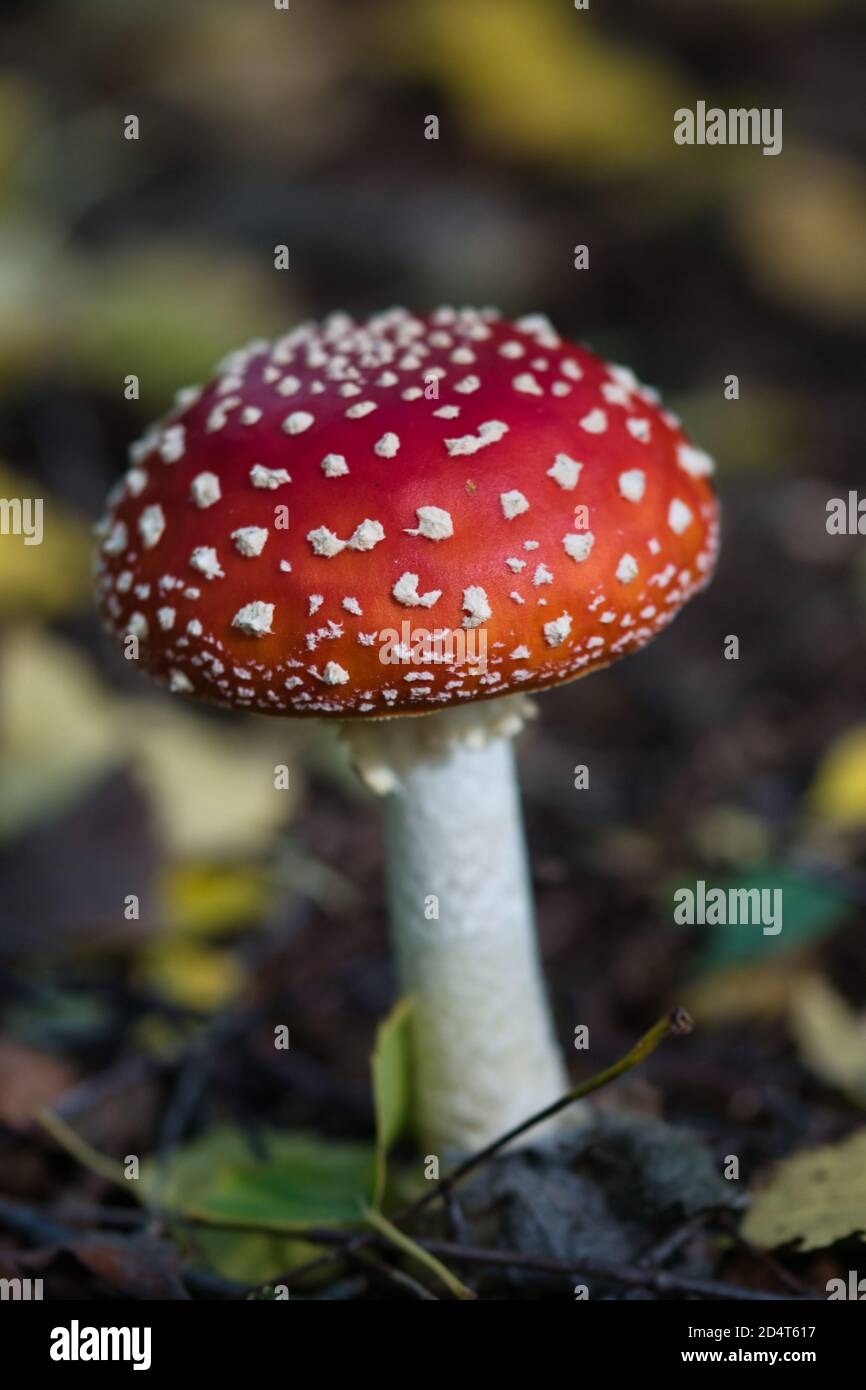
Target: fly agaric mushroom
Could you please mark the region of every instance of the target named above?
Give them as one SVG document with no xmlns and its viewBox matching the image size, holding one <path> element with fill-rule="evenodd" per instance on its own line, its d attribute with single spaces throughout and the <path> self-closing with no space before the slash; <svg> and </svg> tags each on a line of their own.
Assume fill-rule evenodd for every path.
<svg viewBox="0 0 866 1390">
<path fill-rule="evenodd" d="M 428 1143 L 462 1150 L 485 1142 L 563 1093 L 566 1075 L 553 1036 L 537 955 L 511 739 L 528 713 L 526 695 L 588 674 L 647 644 L 710 577 L 717 549 L 717 506 L 708 479 L 713 464 L 631 372 L 561 339 L 542 315 L 509 322 L 492 310 L 445 309 L 423 318 L 395 308 L 359 324 L 342 314 L 298 327 L 274 343 L 257 341 L 226 358 L 211 384 L 179 393 L 174 411 L 132 448 L 132 467 L 113 495 L 100 531 L 99 588 L 104 615 L 118 637 L 136 636 L 144 666 L 173 691 L 261 714 L 340 721 L 363 777 L 385 797 L 392 928 L 403 985 L 413 996 L 416 1123 Z"/>
</svg>

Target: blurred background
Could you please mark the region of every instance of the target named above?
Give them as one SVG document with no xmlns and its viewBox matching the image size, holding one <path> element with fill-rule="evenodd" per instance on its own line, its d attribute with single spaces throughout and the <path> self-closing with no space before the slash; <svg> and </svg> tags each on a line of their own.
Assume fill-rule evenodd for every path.
<svg viewBox="0 0 866 1390">
<path fill-rule="evenodd" d="M 0 70 L 0 495 L 45 498 L 45 543 L 0 536 L 0 1190 L 16 1202 L 80 1204 L 102 1191 L 34 1125 L 34 1104 L 52 1104 L 102 1152 L 163 1153 L 216 1126 L 253 1137 L 263 1124 L 363 1140 L 373 1127 L 367 1065 L 376 1026 L 396 997 L 386 938 L 380 824 L 329 735 L 181 705 L 132 672 L 99 632 L 89 585 L 90 528 L 134 438 L 228 349 L 339 307 L 359 315 L 399 302 L 423 312 L 443 301 L 549 313 L 558 328 L 657 385 L 694 440 L 718 458 L 725 538 L 716 582 L 652 649 L 546 697 L 519 749 L 543 951 L 564 1047 L 578 1022 L 591 1026 L 592 1054 L 571 1053 L 575 1076 L 591 1075 L 675 1001 L 693 1010 L 699 1026 L 687 1044 L 662 1053 L 607 1100 L 698 1130 L 716 1159 L 736 1152 L 750 1187 L 774 1159 L 854 1132 L 866 1105 L 866 540 L 826 534 L 826 502 L 864 484 L 866 301 L 866 124 L 861 111 L 866 32 L 862 7 L 844 0 L 625 0 L 579 13 L 565 0 L 293 0 L 284 12 L 262 1 L 6 3 Z M 784 888 L 784 932 L 674 926 L 671 888 L 696 881 Z M 697 102 L 784 109 L 784 151 L 675 146 L 672 112 Z M 232 1257 L 231 1272 L 265 1276 L 269 1263 Z M 273 763 L 290 763 L 291 791 L 273 791 Z M 274 1024 L 290 1025 L 291 1049 L 274 1053 Z M 573 767 L 590 766 L 591 791 L 573 790 Z M 274 245 L 289 245 L 291 270 L 274 270 Z M 574 245 L 589 246 L 590 269 L 573 269 Z M 140 377 L 140 400 L 123 397 L 128 373 Z M 426 116 L 439 117 L 439 140 L 424 140 Z M 129 114 L 139 117 L 139 140 L 122 138 Z M 728 374 L 739 376 L 739 401 L 723 396 Z M 730 634 L 740 637 L 739 660 L 722 656 Z"/>
</svg>

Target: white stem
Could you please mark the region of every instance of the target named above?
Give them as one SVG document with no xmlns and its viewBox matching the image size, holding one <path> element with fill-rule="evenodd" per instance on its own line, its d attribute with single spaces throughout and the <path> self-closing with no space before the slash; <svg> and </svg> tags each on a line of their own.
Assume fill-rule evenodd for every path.
<svg viewBox="0 0 866 1390">
<path fill-rule="evenodd" d="M 387 849 L 391 919 L 403 988 L 414 996 L 414 1086 L 417 1128 L 433 1149 L 471 1150 L 484 1144 L 564 1093 L 568 1083 L 553 1035 L 537 951 L 512 739 L 496 736 L 480 747 L 456 739 L 400 768 L 399 786 L 386 799 Z"/>
</svg>

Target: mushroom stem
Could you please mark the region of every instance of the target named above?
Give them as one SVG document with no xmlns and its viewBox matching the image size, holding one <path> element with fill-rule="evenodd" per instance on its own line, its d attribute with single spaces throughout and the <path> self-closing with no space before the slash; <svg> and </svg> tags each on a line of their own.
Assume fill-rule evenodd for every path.
<svg viewBox="0 0 866 1390">
<path fill-rule="evenodd" d="M 430 1146 L 466 1151 L 482 1146 L 567 1090 L 565 1071 L 555 1041 L 538 957 L 512 740 L 497 734 L 477 747 L 457 738 L 436 749 L 422 751 L 400 770 L 399 784 L 386 798 L 387 852 L 391 920 L 402 985 L 413 998 L 414 1091 L 417 1130 Z"/>
</svg>

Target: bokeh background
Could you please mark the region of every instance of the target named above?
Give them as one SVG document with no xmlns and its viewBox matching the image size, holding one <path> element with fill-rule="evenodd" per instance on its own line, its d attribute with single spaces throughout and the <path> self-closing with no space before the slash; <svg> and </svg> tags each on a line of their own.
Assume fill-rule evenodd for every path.
<svg viewBox="0 0 866 1390">
<path fill-rule="evenodd" d="M 862 485 L 866 421 L 866 130 L 861 105 L 866 36 L 862 7 L 844 0 L 625 0 L 579 13 L 563 0 L 293 0 L 285 13 L 263 2 L 6 1 L 0 67 L 0 495 L 45 498 L 45 544 L 0 536 L 0 1188 L 10 1201 L 74 1212 L 105 1198 L 105 1184 L 64 1155 L 32 1118 L 35 1103 L 51 1104 L 103 1153 L 165 1154 L 216 1130 L 254 1141 L 263 1126 L 362 1141 L 373 1128 L 367 1065 L 376 1026 L 396 997 L 386 938 L 379 820 L 328 734 L 182 706 L 132 672 L 101 636 L 89 590 L 89 529 L 140 430 L 230 348 L 339 307 L 361 315 L 390 304 L 495 303 L 507 314 L 546 311 L 559 328 L 658 386 L 693 438 L 717 457 L 725 540 L 716 582 L 652 648 L 587 681 L 544 696 L 520 754 L 542 944 L 563 1046 L 588 1022 L 592 1054 L 571 1053 L 574 1075 L 588 1076 L 675 1001 L 691 1007 L 699 1027 L 604 1100 L 690 1126 L 715 1156 L 739 1155 L 744 1186 L 759 1185 L 772 1161 L 858 1132 L 866 1099 L 866 539 L 826 534 L 826 502 Z M 696 881 L 784 888 L 784 932 L 674 926 L 671 888 Z M 672 111 L 696 102 L 784 109 L 784 152 L 675 146 Z M 825 1230 L 799 1275 L 850 1267 L 857 1250 L 833 1254 Z M 226 1262 L 237 1277 L 275 1272 L 258 1247 Z M 98 1275 L 51 1265 L 60 1290 Z M 290 763 L 291 791 L 273 791 L 273 763 Z M 289 1023 L 292 1048 L 274 1053 L 273 1026 Z M 578 763 L 591 767 L 591 791 L 572 789 Z M 291 270 L 274 270 L 275 244 L 290 246 Z M 590 270 L 572 268 L 577 243 L 589 245 Z M 140 376 L 140 400 L 124 399 L 126 374 Z M 140 140 L 123 140 L 126 115 L 139 116 Z M 740 400 L 723 397 L 728 373 L 740 377 Z M 439 141 L 423 139 L 428 114 L 440 118 Z M 730 634 L 740 637 L 739 661 L 722 656 Z"/>
</svg>

